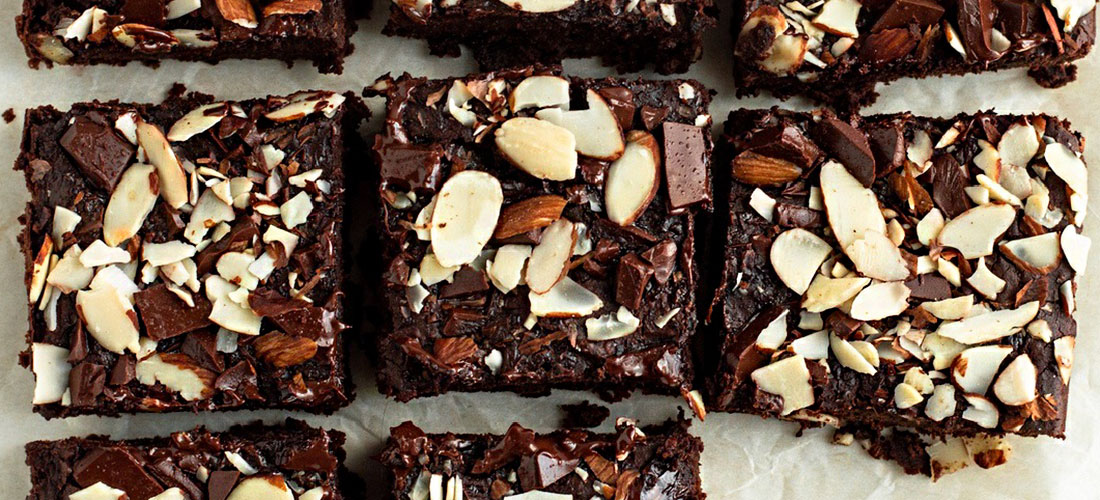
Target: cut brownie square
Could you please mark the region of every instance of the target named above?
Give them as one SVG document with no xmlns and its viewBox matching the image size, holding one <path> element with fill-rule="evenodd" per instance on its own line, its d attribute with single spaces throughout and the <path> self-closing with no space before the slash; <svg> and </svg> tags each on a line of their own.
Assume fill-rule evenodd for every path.
<svg viewBox="0 0 1100 500">
<path fill-rule="evenodd" d="M 616 67 L 621 71 L 640 71 L 652 63 L 658 72 L 665 74 L 686 72 L 691 64 L 702 57 L 702 33 L 717 25 L 717 8 L 711 0 L 647 0 L 643 2 L 607 3 L 572 0 L 527 0 L 511 2 L 500 0 L 395 0 L 390 7 L 390 18 L 384 30 L 385 34 L 423 39 L 427 41 L 432 54 L 454 56 L 460 55 L 460 44 L 470 49 L 483 71 L 537 64 L 560 64 L 563 58 L 600 57 L 605 65 Z"/>
<path fill-rule="evenodd" d="M 32 488 L 27 500 L 85 499 L 106 500 L 217 500 L 236 499 L 307 500 L 341 500 L 350 497 L 347 473 L 343 468 L 345 435 L 338 431 L 313 428 L 300 421 L 289 419 L 283 425 L 267 426 L 259 422 L 235 426 L 224 432 L 212 432 L 202 427 L 170 436 L 116 441 L 103 436 L 74 437 L 56 441 L 37 441 L 26 444 L 26 463 L 30 467 Z"/>
<path fill-rule="evenodd" d="M 380 459 L 393 475 L 392 494 L 397 499 L 438 500 L 461 498 L 472 500 L 540 500 L 657 498 L 672 500 L 701 500 L 706 497 L 701 488 L 698 463 L 704 442 L 688 433 L 689 421 L 683 420 L 642 428 L 630 419 L 618 418 L 615 433 L 600 434 L 582 430 L 560 430 L 547 434 L 540 434 L 513 423 L 504 435 L 444 434 L 426 434 L 410 421 L 391 429 L 391 437 Z"/>
<path fill-rule="evenodd" d="M 709 92 L 699 82 L 569 78 L 531 68 L 437 80 L 408 77 L 380 80 L 373 89 L 389 98 L 385 133 L 376 137 L 374 151 L 380 171 L 383 221 L 384 288 L 392 323 L 379 337 L 380 365 L 379 381 L 382 391 L 402 401 L 452 390 L 479 391 L 505 390 L 544 395 L 552 388 L 592 389 L 621 396 L 630 390 L 690 395 L 693 372 L 690 343 L 696 330 L 695 216 L 710 200 Z"/>
<path fill-rule="evenodd" d="M 18 35 L 23 42 L 32 67 L 41 64 L 123 64 L 135 60 L 151 62 L 167 59 L 213 62 L 229 59 L 279 59 L 289 63 L 299 59 L 312 61 L 323 72 L 340 72 L 344 57 L 351 52 L 350 36 L 355 29 L 355 23 L 348 21 L 348 0 L 168 0 L 102 0 L 98 2 L 79 0 L 24 0 L 22 13 L 16 20 Z"/>
<path fill-rule="evenodd" d="M 919 78 L 949 74 L 962 74 L 1027 66 L 1039 85 L 1057 88 L 1075 79 L 1077 68 L 1070 63 L 1089 54 L 1095 39 L 1095 2 L 1073 2 L 1018 0 L 888 0 L 861 2 L 854 0 L 824 0 L 810 4 L 772 0 L 738 0 L 733 24 L 735 71 L 739 95 L 754 95 L 766 90 L 781 98 L 801 94 L 845 110 L 871 104 L 876 99 L 875 84 L 905 77 Z"/>
<path fill-rule="evenodd" d="M 1084 140 L 1063 121 L 1047 115 L 1014 116 L 983 113 L 939 120 L 903 114 L 840 119 L 827 112 L 803 114 L 775 111 L 736 111 L 730 115 L 723 144 L 732 175 L 724 286 L 719 292 L 724 337 L 709 408 L 841 426 L 852 424 L 877 430 L 897 426 L 934 436 L 1014 433 L 1063 437 L 1076 328 L 1074 319 L 1076 276 L 1084 270 L 1090 240 L 1079 233 L 1087 203 L 1087 168 L 1081 157 Z"/>
<path fill-rule="evenodd" d="M 345 365 L 342 285 L 345 127 L 355 127 L 363 116 L 339 94 L 311 90 L 287 96 L 236 102 L 217 101 L 203 94 L 173 95 L 160 105 L 91 102 L 77 105 L 65 113 L 50 107 L 28 109 L 17 169 L 23 170 L 31 198 L 23 218 L 22 245 L 30 304 L 28 343 L 21 361 L 35 372 L 35 410 L 48 418 L 84 414 L 274 408 L 330 412 L 346 404 L 353 393 Z"/>
</svg>

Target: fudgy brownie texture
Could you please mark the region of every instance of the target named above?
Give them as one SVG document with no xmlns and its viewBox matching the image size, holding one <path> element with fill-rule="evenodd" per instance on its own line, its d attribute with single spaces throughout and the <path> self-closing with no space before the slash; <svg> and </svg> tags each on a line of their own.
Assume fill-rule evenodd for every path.
<svg viewBox="0 0 1100 500">
<path fill-rule="evenodd" d="M 685 72 L 702 54 L 702 34 L 717 24 L 717 9 L 711 0 L 654 0 L 619 2 L 572 0 L 526 0 L 505 2 L 501 0 L 396 0 L 390 7 L 390 18 L 384 30 L 384 34 L 426 39 L 432 54 L 444 56 L 460 55 L 460 45 L 467 46 L 484 71 L 535 64 L 560 64 L 563 58 L 600 57 L 605 65 L 617 67 L 621 71 L 640 71 L 652 63 L 658 72 L 665 74 Z"/>
<path fill-rule="evenodd" d="M 475 500 L 562 500 L 588 498 L 620 499 L 657 498 L 671 500 L 693 500 L 706 498 L 700 487 L 699 458 L 703 448 L 702 441 L 688 433 L 689 422 L 684 420 L 640 428 L 631 419 L 619 418 L 615 433 L 601 434 L 580 430 L 560 430 L 547 434 L 539 434 L 514 423 L 504 435 L 426 434 L 410 421 L 392 429 L 390 439 L 380 458 L 393 475 L 393 497 L 400 500 L 444 500 L 449 497 Z"/>
<path fill-rule="evenodd" d="M 690 344 L 696 329 L 695 217 L 710 201 L 709 91 L 697 82 L 564 78 L 551 71 L 528 69 L 437 80 L 408 77 L 380 80 L 371 91 L 384 93 L 389 101 L 384 133 L 376 137 L 374 151 L 380 173 L 383 222 L 384 290 L 392 323 L 378 339 L 381 391 L 402 400 L 449 391 L 509 390 L 538 396 L 556 387 L 600 390 L 609 397 L 621 397 L 632 389 L 684 395 L 698 403 L 691 391 L 693 368 Z"/>
<path fill-rule="evenodd" d="M 348 20 L 349 0 L 170 0 L 103 0 L 96 2 L 84 0 L 24 0 L 22 13 L 16 20 L 18 35 L 23 42 L 32 67 L 41 64 L 123 64 L 135 60 L 151 62 L 167 59 L 213 62 L 229 59 L 278 59 L 290 63 L 299 59 L 312 61 L 324 73 L 340 73 L 343 59 L 353 48 L 348 39 L 357 26 Z"/>
<path fill-rule="evenodd" d="M 345 95 L 316 91 L 239 102 L 215 101 L 211 96 L 177 91 L 160 105 L 93 102 L 75 105 L 67 113 L 48 107 L 27 110 L 22 148 L 15 167 L 24 172 L 31 199 L 23 217 L 22 245 L 30 303 L 28 347 L 20 360 L 36 374 L 35 410 L 48 418 L 84 414 L 274 408 L 330 412 L 346 404 L 352 395 L 344 354 L 343 293 L 344 129 L 355 130 L 365 111 L 344 102 Z"/>
<path fill-rule="evenodd" d="M 1075 278 L 1084 268 L 1090 242 L 1078 232 L 1087 208 L 1087 169 L 1081 158 L 1083 140 L 1065 121 L 1045 115 L 1014 116 L 985 113 L 936 120 L 903 114 L 841 119 L 828 112 L 794 113 L 775 110 L 732 112 L 726 125 L 721 161 L 728 166 L 731 215 L 726 235 L 725 280 L 716 300 L 722 319 L 721 359 L 711 386 L 708 408 L 840 426 L 852 425 L 877 431 L 894 426 L 937 437 L 1014 434 L 1063 437 L 1075 338 Z"/>
<path fill-rule="evenodd" d="M 778 0 L 738 0 L 733 24 L 735 73 L 739 95 L 754 95 L 767 90 L 780 99 L 801 94 L 844 111 L 871 104 L 876 98 L 875 84 L 905 77 L 924 77 L 1026 67 L 1041 86 L 1059 87 L 1075 79 L 1076 69 L 1071 62 L 1088 54 L 1095 40 L 1094 2 L 1031 0 L 868 0 L 825 0 L 808 4 Z"/>
<path fill-rule="evenodd" d="M 300 421 L 289 419 L 283 425 L 267 426 L 259 422 L 235 426 L 224 432 L 211 432 L 203 427 L 162 437 L 115 441 L 103 436 L 75 437 L 57 441 L 37 441 L 26 444 L 26 463 L 30 467 L 32 488 L 27 500 L 56 500 L 72 498 L 144 500 L 225 500 L 229 498 L 260 498 L 276 500 L 339 500 L 350 497 L 347 472 L 343 470 L 345 434 L 338 431 L 313 428 Z"/>
</svg>

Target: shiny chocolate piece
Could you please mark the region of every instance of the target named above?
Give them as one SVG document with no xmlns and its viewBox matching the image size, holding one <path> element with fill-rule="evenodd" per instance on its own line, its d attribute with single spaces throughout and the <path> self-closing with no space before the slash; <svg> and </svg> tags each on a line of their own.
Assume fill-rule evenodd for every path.
<svg viewBox="0 0 1100 500">
<path fill-rule="evenodd" d="M 849 124 L 833 117 L 825 117 L 817 125 L 815 129 L 815 135 L 825 153 L 838 161 L 858 180 L 865 186 L 870 186 L 876 176 L 875 159 L 871 150 L 867 137 L 863 132 Z"/>
<path fill-rule="evenodd" d="M 114 189 L 123 171 L 127 167 L 134 155 L 135 149 L 133 145 L 113 131 L 109 126 L 97 122 L 86 116 L 79 116 L 68 128 L 60 140 L 60 144 L 69 154 L 87 177 L 99 188 L 108 192 Z"/>
<path fill-rule="evenodd" d="M 923 28 L 936 24 L 941 18 L 945 11 L 944 7 L 934 0 L 894 0 L 871 28 L 872 34 L 885 30 L 907 27 L 911 23 Z"/>
<path fill-rule="evenodd" d="M 426 434 L 409 421 L 392 428 L 390 438 L 380 457 L 382 464 L 390 470 L 393 480 L 389 490 L 396 499 L 409 497 L 422 476 L 445 484 L 461 480 L 463 485 L 483 485 L 487 487 L 465 488 L 464 498 L 471 500 L 498 500 L 506 495 L 518 495 L 533 491 L 551 492 L 576 498 L 589 498 L 604 485 L 617 485 L 628 498 L 666 498 L 684 500 L 699 500 L 703 498 L 699 475 L 699 457 L 703 447 L 702 441 L 688 433 L 689 421 L 672 420 L 660 425 L 640 427 L 629 419 L 619 418 L 614 432 L 605 434 L 575 429 L 564 429 L 541 435 L 514 423 L 504 435 L 442 434 Z"/>
<path fill-rule="evenodd" d="M 241 462 L 230 462 L 227 454 L 234 454 L 259 475 L 281 477 L 284 481 L 295 483 L 302 493 L 313 490 L 325 499 L 342 500 L 361 496 L 342 468 L 344 434 L 338 431 L 313 428 L 301 421 L 287 419 L 284 424 L 267 426 L 259 422 L 235 426 L 223 432 L 211 432 L 202 427 L 164 437 L 114 441 L 102 436 L 76 437 L 55 441 L 37 441 L 26 444 L 26 462 L 30 466 L 32 488 L 27 498 L 31 500 L 50 500 L 67 497 L 74 492 L 100 482 L 123 491 L 130 500 L 148 500 L 173 487 L 179 487 L 188 498 L 199 500 L 226 500 L 245 476 L 240 472 Z"/>
<path fill-rule="evenodd" d="M 203 328 L 211 324 L 209 319 L 212 309 L 212 303 L 203 295 L 192 296 L 195 306 L 189 306 L 163 284 L 157 284 L 133 294 L 135 303 L 141 313 L 141 318 L 147 334 L 153 340 L 162 340 Z"/>
<path fill-rule="evenodd" d="M 805 137 L 796 127 L 788 126 L 776 126 L 763 129 L 751 137 L 747 149 L 764 156 L 785 160 L 804 168 L 811 166 L 822 153 L 815 143 Z"/>
<path fill-rule="evenodd" d="M 643 299 L 646 285 L 654 273 L 654 269 L 635 254 L 627 254 L 619 261 L 616 283 L 616 301 L 632 310 L 638 310 Z"/>
<path fill-rule="evenodd" d="M 708 148 L 702 130 L 696 126 L 673 122 L 663 122 L 665 175 L 668 186 L 670 207 L 675 211 L 692 205 L 709 203 L 711 196 L 707 162 Z"/>
</svg>

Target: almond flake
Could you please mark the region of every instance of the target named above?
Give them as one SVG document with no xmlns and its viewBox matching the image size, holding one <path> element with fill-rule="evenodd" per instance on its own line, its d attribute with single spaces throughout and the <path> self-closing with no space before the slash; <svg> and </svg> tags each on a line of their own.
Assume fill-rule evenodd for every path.
<svg viewBox="0 0 1100 500">
<path fill-rule="evenodd" d="M 625 147 L 623 133 L 618 120 L 606 102 L 596 91 L 589 89 L 586 93 L 587 109 L 583 110 L 563 111 L 557 108 L 546 109 L 536 113 L 536 118 L 549 121 L 566 129 L 574 135 L 576 152 L 586 156 L 609 161 L 618 159 L 623 153 Z"/>
<path fill-rule="evenodd" d="M 61 206 L 56 206 L 53 214 L 51 234 L 53 246 L 61 246 L 64 241 L 64 235 L 75 231 L 81 220 L 81 216 L 75 212 Z"/>
<path fill-rule="evenodd" d="M 47 284 L 56 288 L 65 294 L 87 287 L 93 278 L 93 269 L 86 267 L 79 262 L 82 251 L 78 244 L 75 244 L 68 249 L 60 260 L 50 269 L 46 279 Z"/>
<path fill-rule="evenodd" d="M 130 301 L 117 290 L 110 288 L 101 288 L 97 290 L 83 290 L 76 293 L 76 307 L 86 326 L 87 331 L 104 349 L 122 355 L 127 349 L 137 353 L 139 334 L 136 313 Z"/>
<path fill-rule="evenodd" d="M 830 225 L 841 247 L 846 249 L 857 240 L 863 238 L 866 232 L 873 231 L 883 236 L 886 232 L 886 224 L 881 212 L 875 195 L 870 189 L 866 188 L 838 162 L 830 160 L 821 167 L 820 176 L 822 192 Z"/>
<path fill-rule="evenodd" d="M 132 296 L 140 290 L 128 275 L 117 266 L 112 265 L 101 268 L 95 275 L 89 286 L 91 290 L 111 289 L 118 292 L 132 304 L 133 303 Z"/>
<path fill-rule="evenodd" d="M 974 299 L 973 295 L 962 296 L 936 301 L 923 302 L 920 306 L 936 317 L 942 320 L 958 320 L 964 318 L 970 311 L 973 305 Z"/>
<path fill-rule="evenodd" d="M 768 195 L 759 188 L 755 188 L 750 196 L 749 202 L 749 206 L 767 221 L 772 222 L 774 218 L 774 209 L 777 204 L 776 200 Z"/>
<path fill-rule="evenodd" d="M 1060 242 L 1062 251 L 1072 269 L 1081 275 L 1085 273 L 1089 250 L 1091 246 L 1091 239 L 1078 233 L 1076 228 L 1071 225 L 1067 225 L 1063 230 L 1060 236 Z"/>
<path fill-rule="evenodd" d="M 907 147 L 906 151 L 907 159 L 917 165 L 919 170 L 923 171 L 929 163 L 934 153 L 933 144 L 929 135 L 923 130 L 915 130 L 913 133 L 913 140 Z"/>
<path fill-rule="evenodd" d="M 759 390 L 779 396 L 782 400 L 782 405 L 781 415 L 786 416 L 797 410 L 808 407 L 814 404 L 814 393 L 805 359 L 801 356 L 795 355 L 754 370 L 750 375 Z"/>
<path fill-rule="evenodd" d="M 940 384 L 935 387 L 925 406 L 925 414 L 934 421 L 939 422 L 955 414 L 957 403 L 955 397 L 955 387 L 950 384 Z"/>
<path fill-rule="evenodd" d="M 448 91 L 446 103 L 448 111 L 458 122 L 467 127 L 471 127 L 475 125 L 477 121 L 477 115 L 470 108 L 469 102 L 474 99 L 474 95 L 470 91 L 465 83 L 460 80 L 455 80 Z"/>
<path fill-rule="evenodd" d="M 1000 418 L 999 412 L 994 404 L 984 397 L 979 395 L 971 394 L 963 395 L 969 406 L 962 414 L 962 418 L 975 423 L 982 427 L 990 429 L 996 428 Z"/>
<path fill-rule="evenodd" d="M 261 318 L 254 313 L 250 308 L 241 305 L 232 299 L 231 294 L 238 291 L 239 287 L 218 276 L 210 275 L 205 280 L 205 284 L 207 297 L 213 304 L 209 319 L 213 322 L 226 329 L 238 333 L 250 335 L 260 335 Z"/>
<path fill-rule="evenodd" d="M 872 230 L 863 231 L 862 237 L 856 239 L 844 250 L 855 265 L 857 271 L 865 276 L 882 281 L 895 281 L 907 279 L 911 274 L 907 264 L 896 245 L 882 233 Z"/>
<path fill-rule="evenodd" d="M 965 344 L 979 344 L 998 339 L 1012 334 L 1029 323 L 1037 314 L 1040 305 L 1036 300 L 1024 304 L 1015 309 L 1004 309 L 970 316 L 960 321 L 942 324 L 937 331 L 938 334 Z"/>
<path fill-rule="evenodd" d="M 893 402 L 898 409 L 907 409 L 923 402 L 923 395 L 917 389 L 910 385 L 903 382 L 895 387 Z"/>
<path fill-rule="evenodd" d="M 69 500 L 122 500 L 128 498 L 126 492 L 109 486 L 102 482 L 97 482 L 89 486 L 78 491 L 71 493 L 68 497 Z"/>
<path fill-rule="evenodd" d="M 659 146 L 652 135 L 643 131 L 631 131 L 627 136 L 627 143 L 621 157 L 615 160 L 608 169 L 604 188 L 606 212 L 609 219 L 621 226 L 629 225 L 645 211 L 655 195 L 659 186 L 659 174 L 661 166 Z"/>
<path fill-rule="evenodd" d="M 213 393 L 213 385 L 214 374 L 190 362 L 190 358 L 182 354 L 163 354 L 155 353 L 137 362 L 135 373 L 138 381 L 146 385 L 154 385 L 158 383 L 179 394 L 184 400 L 191 401 L 204 399 Z"/>
<path fill-rule="evenodd" d="M 187 180 L 180 162 L 171 147 L 167 139 L 157 126 L 140 120 L 136 127 L 137 136 L 139 145 L 145 152 L 149 161 L 156 169 L 160 194 L 171 207 L 177 209 L 188 202 L 188 193 Z"/>
<path fill-rule="evenodd" d="M 965 350 L 960 353 L 953 364 L 952 373 L 952 378 L 957 386 L 962 389 L 965 393 L 982 395 L 986 393 L 1004 359 L 1012 352 L 1012 348 L 1008 346 L 990 345 L 970 348 Z"/>
<path fill-rule="evenodd" d="M 931 474 L 934 481 L 969 466 L 969 454 L 962 439 L 957 437 L 947 437 L 945 441 L 937 440 L 926 449 L 930 459 Z"/>
<path fill-rule="evenodd" d="M 300 191 L 299 193 L 279 207 L 280 215 L 284 224 L 288 229 L 292 229 L 297 226 L 306 222 L 313 209 L 313 204 L 308 194 L 304 191 Z"/>
<path fill-rule="evenodd" d="M 1063 21 L 1063 31 L 1067 34 L 1071 33 L 1076 27 L 1081 17 L 1085 16 L 1092 12 L 1096 4 L 1096 0 L 1051 0 L 1050 5 L 1055 8 L 1059 19 Z"/>
<path fill-rule="evenodd" d="M 287 97 L 283 106 L 268 112 L 263 116 L 275 122 L 285 122 L 297 120 L 303 118 L 319 111 L 327 118 L 332 118 L 346 99 L 344 95 L 325 91 L 317 91 L 313 92 L 298 92 Z"/>
<path fill-rule="evenodd" d="M 242 252 L 225 252 L 218 260 L 216 264 L 216 268 L 219 275 L 227 281 L 248 290 L 254 290 L 258 284 L 258 279 L 248 271 L 248 267 L 256 260 L 253 256 Z"/>
<path fill-rule="evenodd" d="M 936 239 L 946 223 L 942 214 L 938 208 L 933 208 L 919 221 L 916 227 L 916 232 L 918 239 L 922 245 L 931 246 L 932 242 Z"/>
<path fill-rule="evenodd" d="M 868 278 L 857 277 L 843 278 L 830 278 L 819 275 L 811 282 L 802 303 L 802 307 L 812 313 L 822 312 L 836 307 L 850 300 L 872 281 Z"/>
<path fill-rule="evenodd" d="M 578 0 L 500 0 L 506 5 L 516 10 L 533 13 L 542 13 L 555 12 L 567 9 L 575 4 Z"/>
<path fill-rule="evenodd" d="M 774 270 L 784 284 L 800 296 L 805 293 L 819 268 L 832 251 L 831 245 L 816 235 L 802 228 L 793 228 L 778 235 L 773 242 L 769 254 L 769 260 Z"/>
<path fill-rule="evenodd" d="M 123 173 L 111 196 L 103 216 L 103 238 L 108 246 L 116 246 L 134 236 L 144 223 L 146 218 L 154 206 L 159 192 L 157 177 L 153 165 L 134 164 Z"/>
<path fill-rule="evenodd" d="M 430 232 L 433 251 L 441 266 L 460 266 L 474 261 L 491 237 L 498 221 L 503 201 L 503 192 L 499 181 L 488 173 L 475 170 L 465 170 L 450 177 L 443 185 L 436 197 L 436 205 L 432 214 Z"/>
<path fill-rule="evenodd" d="M 201 195 L 191 214 L 188 222 L 184 230 L 184 238 L 190 242 L 197 245 L 205 238 L 209 229 L 220 223 L 234 220 L 235 216 L 233 208 L 222 200 L 211 190 L 207 189 Z"/>
<path fill-rule="evenodd" d="M 545 294 L 538 294 L 532 291 L 528 293 L 532 314 L 538 317 L 581 317 L 590 315 L 602 307 L 603 303 L 599 297 L 567 276 L 565 276 Z"/>
<path fill-rule="evenodd" d="M 35 342 L 31 347 L 31 367 L 35 377 L 33 404 L 45 404 L 61 402 L 64 392 L 69 388 L 69 374 L 71 366 L 67 360 L 70 354 L 69 350 L 52 344 Z"/>
<path fill-rule="evenodd" d="M 174 123 L 167 135 L 167 139 L 172 142 L 179 142 L 186 141 L 198 134 L 206 131 L 219 123 L 228 114 L 229 108 L 228 104 L 224 102 L 218 102 L 201 106 L 189 112 Z"/>
<path fill-rule="evenodd" d="M 830 334 L 830 348 L 833 354 L 841 365 L 859 373 L 870 375 L 874 375 L 877 371 L 870 361 L 848 341 L 839 337 L 834 334 Z"/>
<path fill-rule="evenodd" d="M 125 263 L 131 261 L 131 255 L 124 249 L 107 246 L 102 240 L 95 240 L 81 254 L 79 259 L 81 264 L 86 267 L 91 268 L 118 263 Z"/>
<path fill-rule="evenodd" d="M 1014 220 L 1016 211 L 1012 206 L 1003 204 L 991 204 L 974 207 L 947 222 L 936 239 L 939 244 L 959 250 L 966 259 L 978 258 L 992 254 L 994 243 L 999 236 L 1005 232 Z"/>
<path fill-rule="evenodd" d="M 1058 234 L 1053 232 L 1037 236 L 1018 239 L 1000 243 L 999 248 L 1011 261 L 1027 271 L 1040 274 L 1045 274 L 1055 269 L 1061 261 L 1061 253 Z"/>
<path fill-rule="evenodd" d="M 201 0 L 169 0 L 166 5 L 166 20 L 171 20 L 179 18 L 198 10 L 201 6 Z"/>
<path fill-rule="evenodd" d="M 1037 131 L 1031 124 L 1025 123 L 1015 123 L 1002 134 L 997 150 L 1003 166 L 1005 164 L 1020 167 L 1027 167 L 1038 151 L 1040 144 Z"/>
<path fill-rule="evenodd" d="M 813 25 L 829 33 L 839 36 L 853 38 L 858 38 L 859 31 L 856 25 L 862 5 L 858 0 L 827 0 L 818 14 L 813 20 Z"/>
<path fill-rule="evenodd" d="M 1004 368 L 993 385 L 994 394 L 1003 403 L 1010 406 L 1020 406 L 1034 401 L 1037 396 L 1036 387 L 1038 374 L 1035 366 L 1028 355 L 1025 353 L 1018 356 Z"/>
<path fill-rule="evenodd" d="M 559 107 L 567 110 L 570 102 L 569 91 L 569 82 L 560 76 L 546 75 L 536 75 L 525 79 L 515 86 L 508 98 L 510 107 L 513 112 L 529 108 Z"/>
<path fill-rule="evenodd" d="M 788 311 L 785 310 L 775 318 L 766 326 L 762 329 L 755 340 L 755 344 L 762 349 L 769 350 L 777 350 L 785 340 L 788 334 L 787 327 L 787 321 Z"/>
<path fill-rule="evenodd" d="M 39 299 L 45 287 L 47 278 L 51 267 L 51 259 L 53 255 L 54 240 L 49 237 L 45 237 L 43 242 L 32 263 L 31 277 L 28 283 L 29 302 L 34 303 Z"/>
<path fill-rule="evenodd" d="M 1074 361 L 1075 340 L 1075 336 L 1064 336 L 1053 340 L 1054 354 L 1058 367 L 1060 376 L 1064 384 L 1068 385 Z"/>
<path fill-rule="evenodd" d="M 519 285 L 523 279 L 523 269 L 532 252 L 532 247 L 525 245 L 504 245 L 498 249 L 492 262 L 488 267 L 488 275 L 493 284 L 503 293 L 508 293 Z"/>
<path fill-rule="evenodd" d="M 822 330 L 797 339 L 791 342 L 790 347 L 793 352 L 807 359 L 816 360 L 824 359 L 828 357 L 830 336 L 828 331 Z"/>
<path fill-rule="evenodd" d="M 611 313 L 594 318 L 590 318 L 585 321 L 586 335 L 587 340 L 592 341 L 606 341 L 621 338 L 631 334 L 640 326 L 640 320 L 633 315 L 627 308 L 620 306 L 617 312 Z"/>
<path fill-rule="evenodd" d="M 576 242 L 577 236 L 575 225 L 571 221 L 564 219 L 559 219 L 543 230 L 540 242 L 532 251 L 527 267 L 526 276 L 526 281 L 532 292 L 537 293 L 545 293 L 553 287 L 567 272 L 569 260 L 572 255 L 572 250 Z"/>
<path fill-rule="evenodd" d="M 770 72 L 779 75 L 792 74 L 801 66 L 807 55 L 808 39 L 804 34 L 793 35 L 781 32 L 772 43 L 770 55 L 759 63 L 761 67 Z"/>
<path fill-rule="evenodd" d="M 1068 187 L 1076 193 L 1084 195 L 1088 194 L 1088 173 L 1084 162 L 1070 149 L 1058 142 L 1053 142 L 1046 145 L 1044 157 L 1053 172 L 1066 183 Z"/>
<path fill-rule="evenodd" d="M 983 257 L 979 259 L 977 266 L 967 281 L 973 288 L 988 298 L 992 300 L 1005 288 L 1006 282 L 990 271 L 986 265 Z"/>
<path fill-rule="evenodd" d="M 276 474 L 272 475 L 265 475 L 251 476 L 240 481 L 229 494 L 226 500 L 294 500 L 295 496 L 286 483 L 282 475 Z"/>
<path fill-rule="evenodd" d="M 898 315 L 907 309 L 910 290 L 902 281 L 894 282 L 876 283 L 866 287 L 856 295 L 851 305 L 849 315 L 854 319 L 864 321 L 875 321 Z"/>
</svg>

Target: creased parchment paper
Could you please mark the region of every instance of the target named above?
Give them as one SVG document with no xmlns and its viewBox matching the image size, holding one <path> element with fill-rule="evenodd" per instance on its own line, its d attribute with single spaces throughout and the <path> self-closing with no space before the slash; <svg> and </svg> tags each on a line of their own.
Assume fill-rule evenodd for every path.
<svg viewBox="0 0 1100 500">
<path fill-rule="evenodd" d="M 26 441 L 98 433 L 120 438 L 160 435 L 202 424 L 216 430 L 258 418 L 274 423 L 289 415 L 348 433 L 348 466 L 367 481 L 368 498 L 381 498 L 385 487 L 382 470 L 371 458 L 379 452 L 390 427 L 410 418 L 429 431 L 503 432 L 513 420 L 542 431 L 552 429 L 560 419 L 557 404 L 596 399 L 587 393 L 556 391 L 550 398 L 530 399 L 507 394 L 454 394 L 401 404 L 383 398 L 376 390 L 371 368 L 360 352 L 351 357 L 359 395 L 352 405 L 329 417 L 273 411 L 202 414 L 150 414 L 119 418 L 82 417 L 48 422 L 31 412 L 33 376 L 15 364 L 17 353 L 24 348 L 26 308 L 22 261 L 16 239 L 20 229 L 16 220 L 27 200 L 22 175 L 10 169 L 18 152 L 24 108 L 48 104 L 64 109 L 74 102 L 96 98 L 159 103 L 173 82 L 227 99 L 243 99 L 312 88 L 360 91 L 385 72 L 442 77 L 465 74 L 477 69 L 469 58 L 439 59 L 428 56 L 425 43 L 380 35 L 389 2 L 377 0 L 370 20 L 361 22 L 343 76 L 319 75 L 309 63 L 299 63 L 290 69 L 274 61 L 233 61 L 216 65 L 165 62 L 157 70 L 136 63 L 126 67 L 29 69 L 11 23 L 22 1 L 0 1 L 0 109 L 15 108 L 17 121 L 0 125 L 0 260 L 0 281 L 9 293 L 0 298 L 3 339 L 0 348 L 0 432 L 0 499 L 23 499 L 31 487 L 22 449 Z M 1077 362 L 1073 372 L 1067 440 L 1010 438 L 1015 451 L 1009 463 L 988 471 L 973 466 L 933 483 L 924 476 L 907 476 L 894 464 L 872 459 L 856 445 L 845 447 L 830 444 L 831 429 L 812 430 L 795 439 L 796 425 L 741 415 L 714 414 L 692 428 L 706 442 L 702 463 L 705 490 L 712 499 L 843 498 L 981 498 L 1074 499 L 1100 496 L 1100 369 L 1100 341 L 1097 337 L 1100 320 L 1100 281 L 1086 275 L 1079 286 Z M 902 81 L 882 88 L 878 104 L 866 112 L 912 111 L 917 114 L 944 116 L 993 108 L 1002 113 L 1044 111 L 1070 119 L 1075 128 L 1093 141 L 1100 141 L 1100 53 L 1083 60 L 1078 81 L 1055 91 L 1040 89 L 1021 69 L 977 76 Z M 766 107 L 779 103 L 767 97 L 736 101 L 730 69 L 729 16 L 723 16 L 721 26 L 710 33 L 704 59 L 687 74 L 719 92 L 711 108 L 716 132 L 731 108 Z M 675 415 L 679 399 L 638 396 L 611 406 L 613 416 L 626 415 L 650 424 Z M 1094 180 L 1085 234 L 1098 239 L 1100 149 L 1091 141 L 1086 149 Z M 566 61 L 565 71 L 575 75 L 602 76 L 608 72 L 591 61 Z M 381 99 L 371 99 L 374 128 L 380 123 Z M 1093 250 L 1088 268 L 1100 273 L 1100 251 Z M 792 101 L 784 106 L 809 109 L 808 102 Z"/>
</svg>

